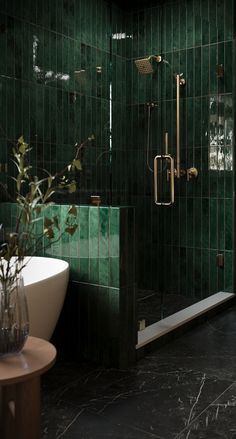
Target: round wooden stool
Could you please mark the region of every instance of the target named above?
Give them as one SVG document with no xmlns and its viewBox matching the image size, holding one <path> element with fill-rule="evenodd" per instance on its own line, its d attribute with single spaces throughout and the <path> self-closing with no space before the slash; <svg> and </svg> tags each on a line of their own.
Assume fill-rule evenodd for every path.
<svg viewBox="0 0 236 439">
<path fill-rule="evenodd" d="M 40 399 L 40 376 L 55 364 L 56 356 L 56 349 L 52 344 L 47 341 L 37 338 L 29 336 L 21 353 L 6 357 L 0 358 L 0 439 L 40 439 L 40 412 L 41 408 Z"/>
</svg>

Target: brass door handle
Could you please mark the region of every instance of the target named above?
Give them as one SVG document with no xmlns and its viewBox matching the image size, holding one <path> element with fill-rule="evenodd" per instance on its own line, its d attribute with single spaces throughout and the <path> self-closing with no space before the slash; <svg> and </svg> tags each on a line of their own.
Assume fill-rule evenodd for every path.
<svg viewBox="0 0 236 439">
<path fill-rule="evenodd" d="M 168 154 L 164 154 L 166 155 L 157 155 L 154 159 L 154 196 L 155 204 L 164 206 L 168 206 L 174 203 L 174 159 Z M 170 184 L 170 201 L 168 202 L 160 201 L 159 197 L 158 178 L 158 162 L 161 161 L 161 162 L 164 160 L 170 163 L 170 168 L 168 169 L 168 173 Z"/>
</svg>

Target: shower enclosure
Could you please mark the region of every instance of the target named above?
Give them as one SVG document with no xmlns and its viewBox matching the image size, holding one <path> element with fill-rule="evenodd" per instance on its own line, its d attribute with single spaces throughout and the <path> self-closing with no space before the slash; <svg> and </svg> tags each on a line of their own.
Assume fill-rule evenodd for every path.
<svg viewBox="0 0 236 439">
<path fill-rule="evenodd" d="M 232 13 L 233 1 L 226 0 L 217 5 L 212 1 L 205 2 L 174 3 L 164 2 L 126 14 L 124 39 L 113 41 L 113 76 L 115 89 L 113 107 L 113 117 L 115 128 L 113 135 L 113 166 L 118 177 L 113 179 L 113 201 L 134 205 L 136 214 L 137 314 L 137 328 L 140 330 L 197 303 L 204 309 L 205 299 L 212 298 L 205 305 L 213 306 L 231 298 L 233 277 L 233 155 L 232 47 L 233 30 Z M 117 92 L 118 72 L 123 74 L 122 91 L 125 95 L 125 102 Z M 118 122 L 122 128 L 118 131 Z"/>
</svg>

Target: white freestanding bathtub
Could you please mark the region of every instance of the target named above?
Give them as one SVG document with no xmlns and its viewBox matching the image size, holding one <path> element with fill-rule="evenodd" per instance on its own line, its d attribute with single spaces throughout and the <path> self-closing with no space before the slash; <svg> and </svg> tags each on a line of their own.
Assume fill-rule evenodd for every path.
<svg viewBox="0 0 236 439">
<path fill-rule="evenodd" d="M 29 314 L 29 320 L 30 330 L 29 335 L 49 340 L 51 337 L 56 326 L 64 301 L 69 278 L 69 264 L 65 261 L 56 258 L 38 257 L 35 256 L 31 257 L 26 257 L 27 263 L 22 272 L 24 280 L 25 290 L 28 304 Z"/>
</svg>

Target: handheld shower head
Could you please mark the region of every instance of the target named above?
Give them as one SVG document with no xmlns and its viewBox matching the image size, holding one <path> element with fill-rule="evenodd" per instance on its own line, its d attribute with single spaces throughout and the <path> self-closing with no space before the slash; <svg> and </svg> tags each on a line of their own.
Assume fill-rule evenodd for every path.
<svg viewBox="0 0 236 439">
<path fill-rule="evenodd" d="M 154 73 L 153 72 L 153 67 L 151 61 L 153 59 L 158 63 L 162 61 L 162 59 L 160 55 L 150 55 L 148 58 L 140 59 L 134 61 L 136 66 L 138 69 L 139 73 L 144 74 Z"/>
</svg>

